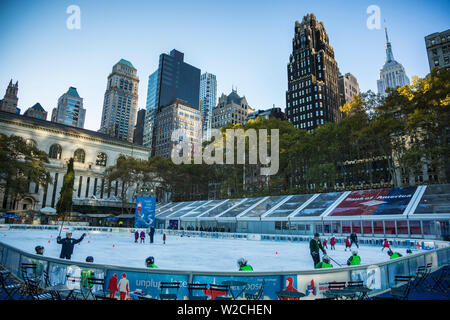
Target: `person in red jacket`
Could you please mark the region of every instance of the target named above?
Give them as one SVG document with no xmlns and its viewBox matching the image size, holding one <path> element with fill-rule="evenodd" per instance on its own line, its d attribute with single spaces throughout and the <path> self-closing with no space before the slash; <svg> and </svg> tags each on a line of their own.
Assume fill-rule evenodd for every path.
<svg viewBox="0 0 450 320">
<path fill-rule="evenodd" d="M 327 248 L 328 249 L 327 245 L 327 241 L 325 238 L 323 241 L 323 244 L 322 244 L 324 248 Z"/>
<path fill-rule="evenodd" d="M 118 285 L 117 287 L 118 282 L 118 278 L 116 273 L 115 272 L 111 278 L 110 278 L 108 286 L 108 290 L 110 291 L 109 297 L 111 298 L 115 298 L 115 295 L 118 290 Z"/>
<path fill-rule="evenodd" d="M 335 238 L 333 234 L 330 240 L 330 242 L 331 250 L 335 250 Z"/>
<path fill-rule="evenodd" d="M 351 252 L 351 243 L 349 238 L 348 236 L 345 240 L 345 251 L 347 251 L 347 247 Z"/>
<path fill-rule="evenodd" d="M 163 243 L 165 244 L 166 239 L 166 235 L 164 232 L 163 237 Z"/>
<path fill-rule="evenodd" d="M 386 239 L 384 239 L 383 246 L 381 250 L 382 252 L 386 247 L 389 251 L 390 248 L 389 241 Z"/>
</svg>

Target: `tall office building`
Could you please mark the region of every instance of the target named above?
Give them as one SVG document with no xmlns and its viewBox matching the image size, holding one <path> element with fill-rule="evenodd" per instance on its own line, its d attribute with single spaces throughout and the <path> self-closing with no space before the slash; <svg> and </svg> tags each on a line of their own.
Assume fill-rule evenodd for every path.
<svg viewBox="0 0 450 320">
<path fill-rule="evenodd" d="M 200 80 L 200 107 L 202 118 L 202 122 L 203 140 L 211 140 L 211 128 L 213 108 L 216 106 L 217 84 L 216 75 L 206 72 L 201 75 Z"/>
<path fill-rule="evenodd" d="M 213 109 L 212 121 L 211 128 L 218 129 L 223 127 L 230 123 L 234 124 L 239 123 L 245 123 L 247 116 L 255 111 L 248 104 L 245 96 L 241 97 L 238 94 L 236 90 L 232 89 L 232 92 L 228 95 L 222 94 L 217 104 Z"/>
<path fill-rule="evenodd" d="M 191 106 L 186 102 L 177 98 L 171 105 L 161 107 L 159 111 L 155 114 L 154 139 L 153 150 L 154 154 L 169 158 L 175 145 L 179 141 L 172 141 L 172 135 L 175 130 L 180 129 L 182 133 L 177 137 L 188 143 L 191 157 L 193 157 L 194 147 L 194 143 L 201 143 L 202 139 L 201 120 L 201 114 L 199 110 Z"/>
<path fill-rule="evenodd" d="M 6 90 L 4 97 L 0 102 L 0 111 L 4 111 L 14 113 L 20 113 L 20 108 L 19 110 L 17 106 L 18 104 L 18 80 L 14 85 L 11 78 L 9 85 Z"/>
<path fill-rule="evenodd" d="M 108 77 L 107 88 L 104 97 L 104 101 L 101 122 L 101 127 L 99 131 L 113 137 L 128 141 L 133 142 L 134 127 L 136 122 L 136 117 L 138 101 L 138 89 L 139 79 L 137 76 L 137 69 L 127 60 L 122 59 L 112 67 L 112 71 Z"/>
<path fill-rule="evenodd" d="M 174 49 L 168 54 L 164 53 L 160 55 L 158 69 L 153 73 L 149 77 L 146 108 L 146 115 L 144 127 L 144 136 L 143 140 L 144 146 L 152 148 L 153 141 L 155 137 L 154 130 L 156 115 L 162 107 L 170 105 L 177 99 L 182 100 L 189 104 L 192 108 L 199 110 L 200 71 L 201 70 L 184 62 L 184 54 Z"/>
<path fill-rule="evenodd" d="M 450 28 L 448 30 L 431 34 L 425 37 L 425 42 L 427 50 L 430 71 L 435 67 L 440 68 L 450 68 Z"/>
<path fill-rule="evenodd" d="M 286 115 L 288 120 L 293 123 L 295 127 L 311 131 L 318 126 L 327 122 L 336 122 L 341 119 L 341 113 L 339 110 L 339 104 L 338 79 L 339 73 L 337 63 L 334 57 L 334 51 L 329 42 L 328 36 L 322 22 L 318 22 L 314 14 L 305 15 L 301 23 L 296 20 L 295 27 L 295 34 L 292 42 L 293 50 L 287 67 L 288 75 L 288 89 L 286 93 Z"/>
<path fill-rule="evenodd" d="M 340 103 L 339 105 L 342 106 L 347 103 L 349 103 L 352 99 L 354 95 L 358 95 L 360 94 L 360 90 L 358 82 L 355 76 L 354 77 L 351 73 L 347 73 L 344 75 L 339 75 L 338 84 L 339 87 Z"/>
<path fill-rule="evenodd" d="M 58 106 L 52 110 L 51 121 L 68 125 L 80 128 L 84 128 L 86 110 L 83 106 L 83 99 L 79 95 L 76 88 L 70 87 L 68 91 L 61 96 L 58 100 Z"/>
<path fill-rule="evenodd" d="M 144 144 L 143 143 L 143 133 L 144 127 L 145 113 L 146 113 L 145 109 L 140 109 L 137 113 L 137 119 L 134 131 L 133 143 L 140 145 Z"/>
<path fill-rule="evenodd" d="M 386 96 L 386 90 L 390 88 L 394 89 L 400 86 L 409 85 L 410 83 L 409 79 L 406 75 L 404 67 L 398 62 L 394 58 L 391 44 L 388 37 L 387 28 L 385 28 L 386 42 L 386 59 L 385 63 L 379 73 L 379 79 L 377 80 L 378 92 L 381 96 Z"/>
</svg>

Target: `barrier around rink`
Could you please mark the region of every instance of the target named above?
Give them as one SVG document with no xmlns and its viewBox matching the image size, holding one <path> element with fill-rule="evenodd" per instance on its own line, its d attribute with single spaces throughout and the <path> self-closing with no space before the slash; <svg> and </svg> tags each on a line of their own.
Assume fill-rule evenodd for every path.
<svg viewBox="0 0 450 320">
<path fill-rule="evenodd" d="M 187 270 L 181 271 L 157 269 L 131 268 L 127 267 L 76 262 L 30 254 L 14 247 L 0 242 L 0 263 L 20 279 L 21 277 L 20 267 L 22 263 L 34 263 L 38 266 L 37 271 L 42 273 L 42 286 L 44 286 L 43 271 L 47 271 L 50 285 L 64 284 L 68 275 L 80 277 L 83 271 L 91 271 L 92 277 L 105 279 L 103 288 L 98 285 L 94 286 L 93 291 L 99 293 L 104 290 L 108 295 L 121 299 L 117 284 L 122 279 L 129 282 L 129 292 L 121 298 L 134 300 L 141 296 L 158 299 L 161 290 L 159 286 L 161 282 L 180 282 L 181 286 L 177 296 L 179 300 L 189 300 L 188 283 L 220 284 L 225 281 L 234 280 L 246 283 L 244 293 L 256 293 L 264 282 L 262 299 L 271 300 L 278 299 L 276 292 L 282 290 L 295 290 L 305 294 L 304 299 L 315 299 L 323 297 L 323 291 L 327 290 L 329 282 L 338 281 L 364 281 L 365 285 L 371 289 L 371 295 L 382 293 L 395 285 L 395 275 L 414 275 L 417 271 L 417 267 L 431 263 L 433 272 L 450 261 L 450 248 L 447 242 L 439 241 L 433 241 L 434 248 L 390 261 L 370 265 L 347 267 L 331 269 L 273 272 L 229 272 L 193 271 Z M 130 232 L 129 229 L 114 231 L 119 228 L 94 228 L 76 227 L 75 230 L 83 231 L 116 232 Z M 207 289 L 202 295 L 207 295 L 210 300 L 216 298 L 220 292 L 211 292 Z M 36 228 L 41 231 L 54 228 Z M 226 233 L 227 238 L 234 235 Z M 171 235 L 173 231 L 166 230 Z M 52 226 L 38 226 L 42 227 L 54 227 Z"/>
</svg>

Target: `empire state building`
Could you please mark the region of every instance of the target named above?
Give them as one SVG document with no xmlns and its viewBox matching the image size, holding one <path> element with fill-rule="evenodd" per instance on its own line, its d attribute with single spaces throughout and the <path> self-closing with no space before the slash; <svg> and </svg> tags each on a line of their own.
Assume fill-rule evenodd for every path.
<svg viewBox="0 0 450 320">
<path fill-rule="evenodd" d="M 410 81 L 406 74 L 404 67 L 398 62 L 394 58 L 391 44 L 388 37 L 387 28 L 385 28 L 386 40 L 386 61 L 379 73 L 379 80 L 377 80 L 378 92 L 381 96 L 386 96 L 386 90 L 389 88 L 395 89 L 400 86 L 409 85 Z"/>
</svg>

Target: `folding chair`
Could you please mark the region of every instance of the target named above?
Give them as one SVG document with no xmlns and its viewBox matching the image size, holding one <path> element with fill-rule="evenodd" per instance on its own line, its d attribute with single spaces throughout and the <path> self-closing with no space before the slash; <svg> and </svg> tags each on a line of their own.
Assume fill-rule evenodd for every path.
<svg viewBox="0 0 450 320">
<path fill-rule="evenodd" d="M 161 282 L 160 285 L 160 294 L 159 296 L 160 300 L 177 300 L 178 292 L 178 291 L 180 287 L 180 282 Z M 170 290 L 171 289 L 176 289 L 176 293 L 163 293 L 163 289 L 168 289 L 169 292 Z"/>
<path fill-rule="evenodd" d="M 68 297 L 65 298 L 68 299 L 72 295 L 74 299 L 79 300 L 80 295 L 82 298 L 82 300 L 86 300 L 87 296 L 85 295 L 84 288 L 81 283 L 81 277 L 77 277 L 70 275 L 66 275 L 66 284 L 69 285 L 73 285 L 74 287 L 73 291 L 70 292 Z"/>
<path fill-rule="evenodd" d="M 29 295 L 33 296 L 38 294 L 40 290 L 39 283 L 40 285 L 40 279 L 38 275 L 36 273 L 36 268 L 37 268 L 35 264 L 22 263 L 21 266 L 21 275 L 23 282 L 24 280 L 24 285 L 22 288 L 22 294 L 25 295 Z M 31 269 L 31 274 L 30 272 Z"/>
<path fill-rule="evenodd" d="M 448 286 L 449 278 L 448 276 L 449 266 L 448 264 L 443 267 L 442 267 L 441 271 L 437 276 L 433 275 L 430 275 L 434 282 L 434 286 L 429 286 L 429 290 L 435 291 L 437 289 L 441 290 L 442 292 L 447 293 L 448 291 Z"/>
<path fill-rule="evenodd" d="M 101 291 L 102 295 L 102 296 L 106 297 L 106 293 L 104 289 L 104 279 L 100 278 L 89 278 L 87 279 L 88 285 L 88 289 L 90 294 L 95 298 L 98 296 L 100 296 L 101 295 L 96 293 L 99 291 Z M 101 289 L 101 290 L 97 290 L 97 289 Z"/>
<path fill-rule="evenodd" d="M 8 283 L 7 279 L 8 275 L 7 273 L 1 273 L 0 276 L 0 283 L 2 291 L 8 296 L 9 300 L 14 300 L 14 296 L 21 291 L 22 287 L 22 285 L 16 282 L 14 282 Z"/>
<path fill-rule="evenodd" d="M 347 282 L 347 287 L 351 287 L 349 288 L 356 287 L 362 287 L 364 286 L 364 282 L 362 281 L 351 281 Z"/>
<path fill-rule="evenodd" d="M 207 300 L 209 296 L 205 295 L 195 295 L 194 292 L 197 291 L 201 291 L 203 294 L 207 288 L 207 284 L 193 283 L 188 283 L 189 300 Z"/>
<path fill-rule="evenodd" d="M 262 296 L 265 284 L 265 280 L 264 279 L 261 285 L 259 290 L 255 293 L 244 293 L 244 297 L 248 300 L 260 300 Z"/>
<path fill-rule="evenodd" d="M 229 287 L 228 285 L 214 284 L 210 284 L 210 289 L 212 296 L 214 296 L 213 292 L 215 291 L 226 292 L 223 294 L 227 295 L 229 291 Z M 227 296 L 219 295 L 221 296 L 215 296 L 217 297 L 213 300 L 232 300 L 232 298 L 231 296 Z"/>
<path fill-rule="evenodd" d="M 395 276 L 395 284 L 398 285 L 398 283 L 404 283 L 398 287 L 391 288 L 391 294 L 394 299 L 407 300 L 410 292 L 412 280 L 413 280 L 414 276 Z"/>
<path fill-rule="evenodd" d="M 328 284 L 328 288 L 329 290 L 333 290 L 344 289 L 346 285 L 346 282 L 329 282 Z"/>
</svg>

